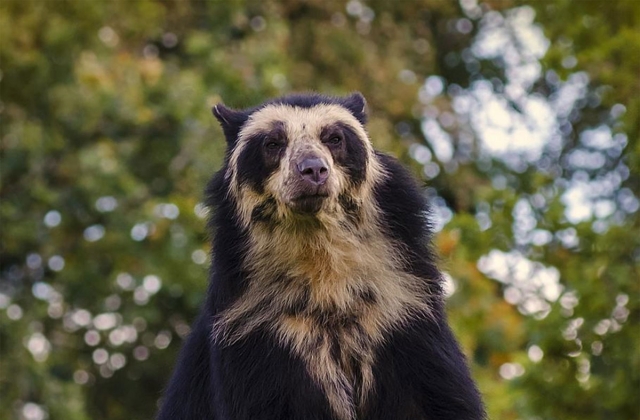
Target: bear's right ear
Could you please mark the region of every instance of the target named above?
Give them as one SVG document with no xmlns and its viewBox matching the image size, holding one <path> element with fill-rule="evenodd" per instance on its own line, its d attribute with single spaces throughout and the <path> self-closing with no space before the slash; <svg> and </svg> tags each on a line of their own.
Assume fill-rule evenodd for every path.
<svg viewBox="0 0 640 420">
<path fill-rule="evenodd" d="M 220 123 L 224 133 L 228 145 L 231 146 L 236 142 L 239 132 L 241 128 L 247 120 L 249 116 L 246 112 L 231 109 L 226 107 L 222 104 L 217 104 L 212 108 L 212 112 Z"/>
<path fill-rule="evenodd" d="M 355 92 L 350 95 L 342 99 L 342 105 L 346 108 L 358 119 L 361 124 L 365 125 L 367 121 L 367 114 L 366 110 L 367 106 L 366 101 L 363 95 L 359 92 Z"/>
</svg>

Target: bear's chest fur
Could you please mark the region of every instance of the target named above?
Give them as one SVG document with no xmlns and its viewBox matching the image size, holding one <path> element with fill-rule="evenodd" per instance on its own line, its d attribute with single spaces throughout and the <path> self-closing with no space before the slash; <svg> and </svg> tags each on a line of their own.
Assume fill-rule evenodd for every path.
<svg viewBox="0 0 640 420">
<path fill-rule="evenodd" d="M 383 343 L 388 332 L 410 317 L 428 315 L 429 309 L 420 280 L 400 269 L 401 262 L 396 250 L 389 246 L 389 240 L 373 233 L 360 238 L 352 234 L 327 233 L 301 237 L 270 230 L 268 236 L 253 232 L 249 254 L 245 262 L 249 277 L 247 288 L 237 300 L 221 314 L 216 324 L 218 340 L 234 342 L 259 329 L 268 331 L 276 341 L 304 361 L 309 374 L 320 387 L 339 419 L 352 419 L 365 403 L 374 383 L 372 371 L 375 361 L 376 349 Z"/>
</svg>

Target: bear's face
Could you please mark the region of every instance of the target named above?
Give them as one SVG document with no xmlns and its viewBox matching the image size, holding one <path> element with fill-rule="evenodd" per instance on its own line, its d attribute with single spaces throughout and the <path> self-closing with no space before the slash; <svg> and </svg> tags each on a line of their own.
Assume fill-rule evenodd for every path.
<svg viewBox="0 0 640 420">
<path fill-rule="evenodd" d="M 349 107 L 350 102 L 336 103 L 321 102 L 300 107 L 294 103 L 270 103 L 252 112 L 244 113 L 244 119 L 235 112 L 219 106 L 213 110 L 222 123 L 229 142 L 229 157 L 225 175 L 245 226 L 254 221 L 291 222 L 326 217 L 345 218 L 362 203 L 363 194 L 370 192 L 372 184 L 381 177 L 381 169 L 362 123 L 363 119 Z M 365 104 L 363 99 L 354 105 L 361 113 Z M 236 130 L 224 126 L 236 118 Z"/>
</svg>

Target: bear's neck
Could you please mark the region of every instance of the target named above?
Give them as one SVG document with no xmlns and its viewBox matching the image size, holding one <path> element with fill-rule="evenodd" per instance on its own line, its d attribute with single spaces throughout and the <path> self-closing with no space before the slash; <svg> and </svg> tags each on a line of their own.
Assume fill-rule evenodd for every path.
<svg viewBox="0 0 640 420">
<path fill-rule="evenodd" d="M 288 303 L 304 301 L 304 306 L 324 311 L 347 312 L 361 304 L 361 300 L 373 297 L 379 305 L 385 300 L 391 312 L 404 310 L 401 306 L 421 307 L 423 301 L 423 281 L 403 270 L 402 248 L 383 234 L 376 223 L 366 224 L 373 227 L 367 230 L 358 229 L 338 223 L 334 225 L 326 225 L 322 228 L 305 229 L 298 226 L 284 228 L 258 227 L 250 232 L 249 251 L 245 259 L 245 269 L 249 276 L 247 295 L 255 293 L 261 296 L 270 296 L 272 309 L 277 311 L 280 304 L 284 307 L 279 309 L 286 312 Z"/>
<path fill-rule="evenodd" d="M 264 229 L 259 226 L 251 232 L 248 257 L 244 261 L 255 280 L 269 281 L 265 278 L 275 275 L 288 278 L 293 281 L 306 283 L 309 287 L 324 289 L 328 287 L 357 282 L 361 278 L 376 272 L 384 272 L 393 268 L 395 252 L 379 232 L 368 230 L 361 230 L 343 225 L 297 225 Z"/>
</svg>

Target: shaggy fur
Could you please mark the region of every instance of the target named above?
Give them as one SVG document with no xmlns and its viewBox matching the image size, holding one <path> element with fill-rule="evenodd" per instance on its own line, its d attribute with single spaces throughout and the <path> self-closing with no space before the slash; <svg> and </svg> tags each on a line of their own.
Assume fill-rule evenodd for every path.
<svg viewBox="0 0 640 420">
<path fill-rule="evenodd" d="M 428 205 L 412 177 L 394 159 L 373 150 L 364 127 L 366 120 L 364 97 L 356 93 L 343 99 L 310 94 L 287 96 L 241 112 L 218 106 L 213 110 L 223 128 L 229 146 L 224 166 L 207 187 L 208 205 L 214 210 L 210 223 L 214 238 L 209 292 L 201 314 L 183 348 L 160 411 L 158 419 L 273 420 L 409 420 L 484 419 L 484 409 L 461 352 L 445 320 L 440 275 L 429 247 Z"/>
</svg>

